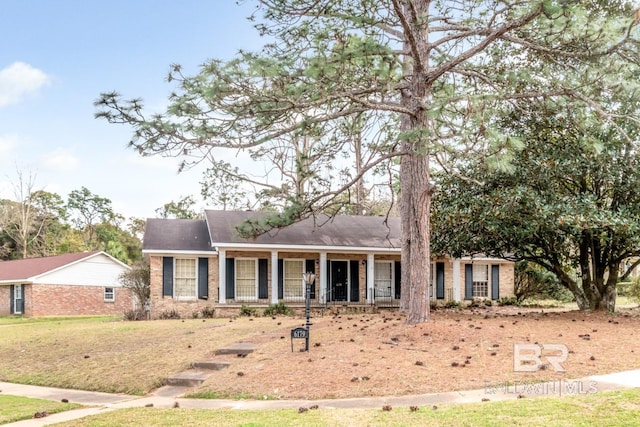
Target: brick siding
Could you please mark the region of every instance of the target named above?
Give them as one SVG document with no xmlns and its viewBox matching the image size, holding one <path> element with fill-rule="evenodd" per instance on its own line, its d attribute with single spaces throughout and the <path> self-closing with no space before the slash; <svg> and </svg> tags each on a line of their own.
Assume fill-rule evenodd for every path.
<svg viewBox="0 0 640 427">
<path fill-rule="evenodd" d="M 129 289 L 115 287 L 115 302 L 104 302 L 104 286 L 78 286 L 41 284 L 25 285 L 25 315 L 32 316 L 75 315 L 119 315 L 132 308 L 132 298 Z"/>
<path fill-rule="evenodd" d="M 208 299 L 175 300 L 171 297 L 162 295 L 163 256 L 150 256 L 151 288 L 151 318 L 157 318 L 163 313 L 175 310 L 182 317 L 191 317 L 200 313 L 202 309 L 212 307 L 216 308 L 216 315 L 221 315 L 229 310 L 236 310 L 242 303 L 236 304 L 232 301 L 228 301 L 226 305 L 218 305 L 219 293 L 219 264 L 217 255 L 209 257 L 208 282 Z M 363 262 L 368 258 L 365 254 L 353 254 L 327 253 L 327 260 L 357 260 L 359 268 L 359 303 L 366 304 L 367 291 L 366 284 L 366 267 Z M 315 252 L 283 252 L 278 252 L 278 259 L 315 259 L 316 287 L 316 303 L 320 297 L 320 284 L 326 283 L 325 279 L 320 277 L 319 254 Z M 268 259 L 267 283 L 268 297 L 266 301 L 270 302 L 272 297 L 271 253 L 267 251 L 227 251 L 226 257 L 233 258 L 241 257 L 263 259 Z M 512 263 L 500 263 L 500 297 L 513 296 L 514 267 Z M 445 300 L 452 299 L 453 293 L 453 264 L 451 258 L 440 258 L 432 262 L 445 262 Z M 464 301 L 465 271 L 465 262 L 460 262 L 460 296 Z M 400 255 L 376 255 L 376 261 L 383 260 L 400 261 Z M 300 302 L 291 302 L 292 306 L 300 305 Z M 228 300 L 233 300 L 233 296 L 226 295 Z M 257 306 L 267 304 L 253 304 Z"/>
<path fill-rule="evenodd" d="M 1 285 L 0 288 L 0 316 L 5 316 L 10 315 L 10 309 L 11 305 L 10 296 L 10 286 Z"/>
</svg>

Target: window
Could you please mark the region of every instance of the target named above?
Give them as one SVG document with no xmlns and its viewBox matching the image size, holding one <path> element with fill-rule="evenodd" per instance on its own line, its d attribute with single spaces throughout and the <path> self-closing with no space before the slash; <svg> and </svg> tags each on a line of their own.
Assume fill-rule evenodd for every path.
<svg viewBox="0 0 640 427">
<path fill-rule="evenodd" d="M 174 293 L 174 297 L 188 299 L 196 298 L 196 282 L 197 284 L 196 275 L 196 259 L 175 259 L 175 272 Z"/>
<path fill-rule="evenodd" d="M 305 287 L 303 283 L 304 261 L 300 259 L 296 260 L 287 260 L 285 259 L 283 263 L 284 270 L 283 275 L 284 299 L 300 299 L 304 298 L 304 289 Z"/>
<path fill-rule="evenodd" d="M 430 276 L 429 293 L 429 297 L 431 300 L 435 300 L 436 298 L 435 283 L 436 285 L 436 264 L 431 262 L 430 267 Z"/>
<path fill-rule="evenodd" d="M 114 302 L 115 300 L 115 289 L 112 287 L 105 287 L 104 290 L 104 301 L 107 302 Z"/>
<path fill-rule="evenodd" d="M 257 300 L 257 277 L 258 279 L 257 264 L 258 264 L 256 259 L 235 259 L 235 276 L 236 280 L 235 293 L 236 291 L 235 299 L 240 300 Z"/>
<path fill-rule="evenodd" d="M 378 298 L 392 298 L 393 278 L 393 261 L 376 261 L 374 269 L 374 295 Z"/>
<path fill-rule="evenodd" d="M 23 292 L 23 285 L 15 285 L 13 286 L 14 290 L 14 298 L 13 302 L 14 306 L 13 314 L 22 314 L 24 309 Z"/>
<path fill-rule="evenodd" d="M 473 278 L 472 297 L 485 298 L 489 296 L 488 290 L 489 290 L 489 265 L 481 265 L 473 264 Z"/>
</svg>

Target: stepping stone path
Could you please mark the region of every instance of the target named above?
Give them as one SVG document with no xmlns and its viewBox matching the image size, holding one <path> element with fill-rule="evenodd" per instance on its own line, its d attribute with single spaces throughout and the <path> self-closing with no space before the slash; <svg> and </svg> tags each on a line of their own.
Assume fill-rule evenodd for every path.
<svg viewBox="0 0 640 427">
<path fill-rule="evenodd" d="M 229 367 L 231 363 L 229 361 L 220 359 L 211 359 L 213 360 L 197 361 L 192 363 L 192 369 L 174 375 L 167 379 L 166 384 L 170 386 L 191 387 L 197 386 L 203 383 L 213 372 L 225 369 Z M 249 342 L 239 342 L 217 350 L 215 352 L 216 355 L 235 355 L 243 357 L 255 351 L 256 345 Z"/>
</svg>

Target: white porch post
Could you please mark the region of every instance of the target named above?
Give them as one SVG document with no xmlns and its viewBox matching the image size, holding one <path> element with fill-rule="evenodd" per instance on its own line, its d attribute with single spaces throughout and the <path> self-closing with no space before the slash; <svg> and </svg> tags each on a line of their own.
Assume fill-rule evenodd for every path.
<svg viewBox="0 0 640 427">
<path fill-rule="evenodd" d="M 327 252 L 320 252 L 320 277 L 317 282 L 318 289 L 316 289 L 316 292 L 319 292 L 320 298 L 320 303 L 326 303 L 326 290 L 328 281 L 327 260 Z"/>
<path fill-rule="evenodd" d="M 374 254 L 367 254 L 367 271 L 366 278 L 367 284 L 366 284 L 368 291 L 367 296 L 368 294 L 367 303 L 374 304 L 374 273 L 375 259 Z"/>
<path fill-rule="evenodd" d="M 453 259 L 453 297 L 454 301 L 461 302 L 461 290 L 460 286 L 461 282 L 460 269 L 460 259 Z"/>
<path fill-rule="evenodd" d="M 276 304 L 278 303 L 278 251 L 271 251 L 271 303 Z"/>
<path fill-rule="evenodd" d="M 226 304 L 226 251 L 223 249 L 218 249 L 219 272 L 218 287 L 218 302 L 222 304 Z"/>
</svg>

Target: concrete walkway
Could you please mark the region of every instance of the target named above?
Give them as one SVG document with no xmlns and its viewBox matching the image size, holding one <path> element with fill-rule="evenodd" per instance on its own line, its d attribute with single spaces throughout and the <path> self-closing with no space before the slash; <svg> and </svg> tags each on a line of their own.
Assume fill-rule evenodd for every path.
<svg viewBox="0 0 640 427">
<path fill-rule="evenodd" d="M 308 407 L 315 404 L 320 408 L 382 408 L 383 404 L 399 407 L 463 403 L 510 400 L 510 399 L 588 394 L 631 388 L 640 388 L 640 370 L 634 370 L 573 380 L 564 380 L 538 384 L 524 382 L 513 384 L 487 383 L 483 389 L 405 396 L 369 397 L 342 399 L 304 400 L 226 400 L 188 399 L 181 397 L 189 389 L 185 387 L 162 387 L 150 395 L 143 397 L 24 385 L 0 382 L 0 394 L 4 394 L 37 398 L 59 401 L 66 399 L 70 402 L 82 404 L 88 407 L 50 415 L 44 418 L 26 420 L 5 425 L 19 427 L 29 427 L 42 426 L 125 408 L 150 406 L 164 408 L 172 408 L 176 403 L 182 408 L 221 409 L 275 409 Z"/>
</svg>

